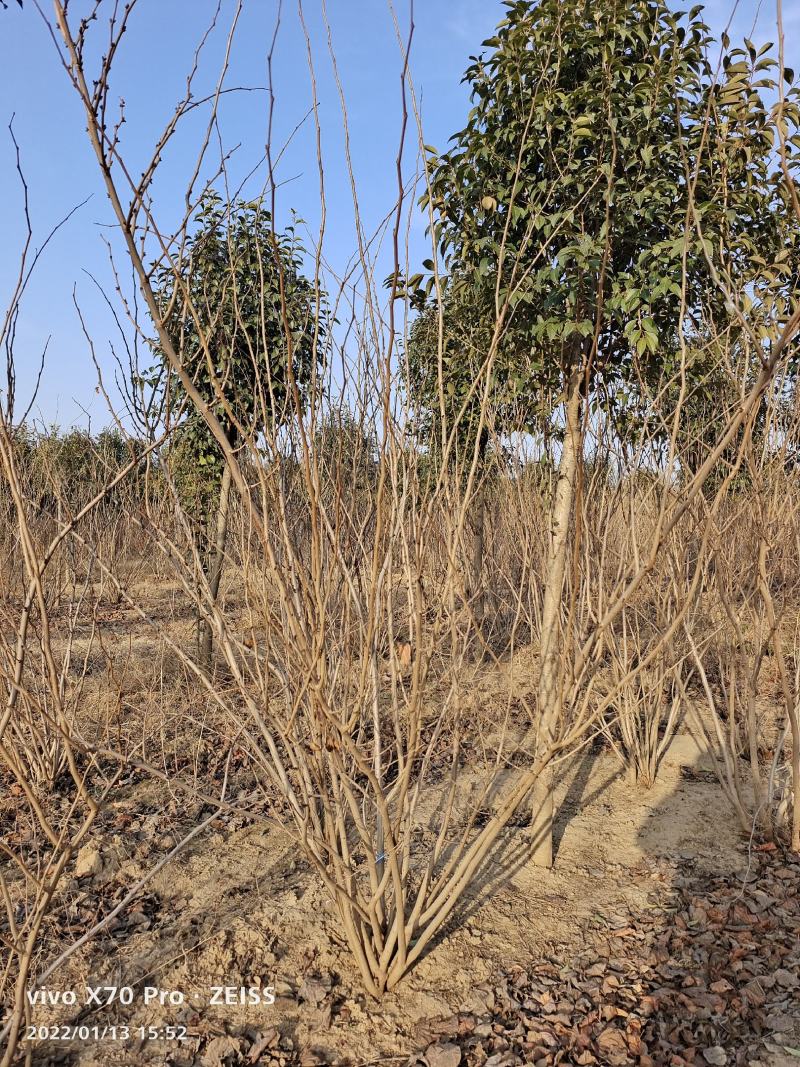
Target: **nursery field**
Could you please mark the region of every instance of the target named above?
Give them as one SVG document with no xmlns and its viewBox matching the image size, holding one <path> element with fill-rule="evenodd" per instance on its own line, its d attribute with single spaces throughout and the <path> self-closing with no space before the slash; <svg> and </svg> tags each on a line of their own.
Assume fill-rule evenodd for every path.
<svg viewBox="0 0 800 1067">
<path fill-rule="evenodd" d="M 800 1059 L 800 86 L 790 54 L 798 11 L 742 0 L 730 14 L 656 0 L 429 0 L 425 2 L 197 0 L 0 0 L 0 62 L 13 104 L 0 156 L 0 742 L 0 1067 L 237 1067 L 271 1065 L 790 1067 Z"/>
<path fill-rule="evenodd" d="M 559 761 L 555 775 L 554 867 L 533 864 L 531 828 L 512 824 L 500 835 L 490 862 L 470 887 L 450 921 L 407 979 L 378 1003 L 365 994 L 329 893 L 280 822 L 280 803 L 262 783 L 238 731 L 235 697 L 224 710 L 183 667 L 171 646 L 192 647 L 196 626 L 179 587 L 145 558 L 119 561 L 126 580 L 112 595 L 102 581 L 85 589 L 88 626 L 74 629 L 71 654 L 84 676 L 70 729 L 94 751 L 112 753 L 124 768 L 65 872 L 58 903 L 40 931 L 40 959 L 56 956 L 65 945 L 78 946 L 40 989 L 77 992 L 77 1004 L 39 1002 L 29 1007 L 26 1028 L 89 1028 L 88 1037 L 36 1041 L 35 1063 L 295 1064 L 408 1062 L 447 1067 L 458 1064 L 790 1063 L 800 1040 L 800 867 L 796 854 L 741 828 L 720 783 L 702 694 L 692 693 L 649 788 L 637 782 L 603 731 Z M 537 649 L 531 642 L 512 654 L 470 656 L 457 669 L 475 731 L 496 744 L 499 723 L 516 722 L 537 670 Z M 13 777 L 6 772 L 1 832 L 12 848 L 34 841 L 41 831 Z M 424 854 L 436 837 L 445 768 L 430 778 L 429 797 L 421 804 L 413 852 Z M 777 671 L 768 659 L 757 692 L 763 735 L 773 737 L 779 720 Z M 47 799 L 49 817 L 62 818 L 70 793 L 68 775 L 54 782 Z M 243 618 L 241 586 L 232 572 L 219 594 L 227 612 Z M 483 762 L 465 753 L 460 769 L 467 790 L 486 773 Z M 409 684 L 411 668 L 386 660 L 385 683 Z M 440 679 L 431 683 L 425 702 L 433 710 L 444 697 Z M 85 1003 L 88 989 L 101 990 L 99 1002 Z M 217 665 L 215 685 L 225 687 L 224 667 Z"/>
</svg>

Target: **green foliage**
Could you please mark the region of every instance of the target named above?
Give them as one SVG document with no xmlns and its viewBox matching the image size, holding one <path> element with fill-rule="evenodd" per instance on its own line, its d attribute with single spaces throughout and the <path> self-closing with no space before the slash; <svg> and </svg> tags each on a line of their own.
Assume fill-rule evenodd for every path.
<svg viewBox="0 0 800 1067">
<path fill-rule="evenodd" d="M 307 391 L 320 364 L 320 354 L 326 331 L 326 315 L 320 294 L 302 272 L 302 248 L 292 228 L 276 234 L 270 214 L 257 202 L 224 204 L 218 195 L 209 192 L 202 200 L 196 217 L 197 227 L 190 236 L 177 270 L 163 266 L 156 274 L 155 287 L 170 338 L 200 395 L 220 422 L 232 446 L 244 436 L 273 433 L 292 418 L 307 400 Z M 180 448 L 194 455 L 197 464 L 220 471 L 220 450 L 199 413 L 189 412 L 180 428 Z M 173 412 L 182 409 L 185 398 L 176 374 L 169 372 L 169 392 Z"/>
<path fill-rule="evenodd" d="M 556 387 L 568 365 L 586 351 L 597 328 L 602 338 L 594 375 L 614 383 L 635 359 L 644 360 L 658 352 L 660 339 L 674 331 L 676 302 L 680 299 L 682 239 L 686 214 L 685 174 L 677 97 L 693 112 L 700 97 L 708 30 L 696 15 L 685 28 L 664 4 L 637 0 L 592 6 L 581 0 L 514 0 L 495 37 L 484 43 L 493 51 L 467 69 L 474 105 L 452 151 L 435 161 L 430 188 L 438 211 L 436 234 L 442 253 L 458 268 L 484 278 L 508 300 L 515 351 L 521 351 L 520 388 L 527 388 L 534 377 Z"/>
<path fill-rule="evenodd" d="M 698 144 L 703 138 L 708 145 L 695 168 L 698 174 L 697 215 L 705 258 L 713 263 L 718 277 L 739 301 L 765 344 L 775 337 L 796 302 L 796 282 L 800 261 L 800 225 L 792 201 L 791 184 L 796 197 L 800 160 L 800 97 L 798 88 L 789 88 L 780 113 L 774 103 L 780 76 L 771 43 L 758 50 L 746 39 L 744 48 L 731 49 L 725 57 L 720 83 L 705 89 L 702 116 L 697 117 L 692 132 L 694 151 L 700 156 Z M 738 330 L 739 325 L 722 300 L 708 309 L 718 329 L 729 321 Z M 786 140 L 787 177 L 779 163 L 781 130 Z M 787 67 L 782 73 L 785 81 L 792 81 L 794 74 Z"/>
<path fill-rule="evenodd" d="M 591 404 L 622 420 L 636 406 L 635 396 L 675 370 L 680 335 L 695 334 L 709 315 L 724 330 L 733 317 L 715 282 L 721 277 L 737 295 L 763 308 L 765 336 L 787 312 L 792 271 L 797 269 L 797 221 L 787 209 L 787 186 L 774 161 L 775 122 L 763 100 L 774 88 L 770 50 L 731 51 L 718 86 L 706 58 L 712 42 L 698 5 L 688 13 L 672 12 L 662 0 L 617 0 L 601 5 L 581 0 L 506 0 L 507 16 L 466 73 L 474 105 L 448 153 L 430 158 L 430 191 L 422 201 L 433 210 L 435 242 L 449 276 L 441 311 L 444 328 L 443 390 L 456 407 L 495 323 L 496 298 L 507 308 L 497 360 L 495 402 L 504 424 L 506 413 L 528 425 L 543 416 L 543 398 L 559 398 L 572 369 L 581 368 Z M 410 280 L 413 299 L 425 309 L 411 336 L 411 384 L 418 407 L 437 419 L 431 400 L 439 394 L 437 309 L 419 275 Z M 796 161 L 798 117 L 796 92 L 790 91 L 782 119 Z"/>
<path fill-rule="evenodd" d="M 74 429 L 64 432 L 54 425 L 44 432 L 22 427 L 16 431 L 15 440 L 18 460 L 24 473 L 26 492 L 37 506 L 47 510 L 56 508 L 59 503 L 71 513 L 77 511 L 87 503 L 128 464 L 135 453 L 141 451 L 141 445 L 124 437 L 116 428 L 105 429 L 93 436 L 88 430 Z M 113 504 L 119 500 L 120 486 L 108 494 L 106 503 Z M 127 481 L 135 481 L 135 470 Z"/>
<path fill-rule="evenodd" d="M 164 458 L 184 511 L 193 523 L 202 540 L 206 540 L 213 525 L 219 502 L 220 490 L 224 468 L 224 459 L 215 441 L 203 432 L 204 426 L 198 426 L 197 417 L 193 415 L 182 422 L 174 432 Z M 198 445 L 203 449 L 202 457 L 198 457 Z"/>
<path fill-rule="evenodd" d="M 446 288 L 441 317 L 436 303 L 428 303 L 412 324 L 407 353 L 408 382 L 417 412 L 417 430 L 428 447 L 432 459 L 441 456 L 447 438 L 452 436 L 451 464 L 464 466 L 471 462 L 473 446 L 479 434 L 478 449 L 482 460 L 488 448 L 489 435 L 485 420 L 481 427 L 481 411 L 486 391 L 486 370 L 484 365 L 492 338 L 492 318 L 487 307 L 485 290 L 464 283 Z M 492 404 L 501 407 L 505 384 L 492 378 L 488 384 Z"/>
</svg>

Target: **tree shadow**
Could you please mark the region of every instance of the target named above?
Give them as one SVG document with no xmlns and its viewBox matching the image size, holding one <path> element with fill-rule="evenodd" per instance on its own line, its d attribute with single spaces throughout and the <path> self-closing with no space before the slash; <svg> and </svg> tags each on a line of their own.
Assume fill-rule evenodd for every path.
<svg viewBox="0 0 800 1067">
<path fill-rule="evenodd" d="M 613 773 L 606 776 L 602 782 L 591 792 L 586 794 L 599 753 L 595 745 L 587 745 L 574 768 L 571 780 L 564 797 L 558 807 L 554 822 L 553 835 L 554 858 L 557 860 L 560 848 L 567 829 L 573 818 L 603 795 L 625 772 L 620 764 Z"/>
<path fill-rule="evenodd" d="M 791 1067 L 800 1057 L 800 856 L 783 850 L 751 847 L 738 870 L 719 862 L 708 848 L 687 854 L 684 835 L 666 832 L 686 808 L 687 799 L 700 804 L 711 786 L 696 759 L 657 806 L 658 823 L 646 819 L 637 831 L 641 859 L 627 874 L 649 888 L 647 903 L 585 931 L 581 950 L 550 959 L 535 958 L 524 967 L 512 967 L 497 977 L 485 999 L 487 1012 L 466 1012 L 446 1022 L 446 1036 L 438 1040 L 459 1045 L 462 1065 L 477 1067 L 495 1055 L 501 1063 L 632 1065 L 658 1067 L 725 1065 L 761 1067 Z M 585 790 L 586 760 L 577 767 L 567 792 L 580 801 Z M 692 833 L 688 818 L 683 830 Z"/>
<path fill-rule="evenodd" d="M 512 820 L 499 837 L 470 886 L 448 920 L 427 947 L 420 959 L 425 959 L 450 937 L 470 922 L 495 897 L 507 887 L 522 870 L 530 866 L 541 839 L 541 830 L 537 833 L 531 826 L 541 825 L 535 814 L 530 825 L 522 825 Z M 591 792 L 586 793 L 600 753 L 594 746 L 587 746 L 574 763 L 565 764 L 569 781 L 564 795 L 560 783 L 556 784 L 558 796 L 553 831 L 554 865 L 558 862 L 558 853 L 566 831 L 573 818 L 584 808 L 602 796 L 623 772 L 621 767 L 604 776 Z M 502 793 L 503 785 L 498 783 L 497 792 Z"/>
</svg>

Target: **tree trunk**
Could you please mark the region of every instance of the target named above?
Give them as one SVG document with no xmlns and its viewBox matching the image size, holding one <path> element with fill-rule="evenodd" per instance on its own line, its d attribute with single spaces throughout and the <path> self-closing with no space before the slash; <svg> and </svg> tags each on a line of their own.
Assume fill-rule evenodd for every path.
<svg viewBox="0 0 800 1067">
<path fill-rule="evenodd" d="M 482 581 L 483 564 L 485 548 L 485 523 L 486 507 L 485 490 L 482 485 L 478 491 L 477 497 L 473 547 L 469 585 L 472 610 L 477 626 L 480 630 L 482 625 L 484 610 L 484 591 Z"/>
<path fill-rule="evenodd" d="M 212 555 L 207 576 L 211 594 L 211 603 L 216 606 L 223 571 L 227 537 L 229 508 L 232 479 L 230 467 L 226 462 L 220 486 L 220 495 L 217 512 L 215 537 Z M 200 619 L 200 663 L 204 670 L 209 670 L 212 664 L 213 642 L 213 628 L 209 619 Z"/>
<path fill-rule="evenodd" d="M 571 374 L 568 384 L 565 434 L 559 462 L 555 494 L 551 514 L 551 525 L 545 574 L 540 655 L 540 674 L 537 695 L 539 722 L 537 756 L 548 749 L 552 743 L 561 713 L 562 695 L 559 666 L 560 654 L 560 613 L 569 543 L 569 533 L 574 503 L 576 478 L 581 448 L 581 371 L 577 369 Z M 534 864 L 550 868 L 553 863 L 553 830 L 554 806 L 552 769 L 546 768 L 535 787 L 532 800 L 530 825 L 532 830 Z"/>
<path fill-rule="evenodd" d="M 793 851 L 800 852 L 800 712 L 796 704 L 790 714 L 790 725 L 792 740 L 792 752 L 791 765 L 793 796 L 793 801 L 790 816 L 791 820 L 790 831 L 791 835 L 790 846 Z"/>
</svg>

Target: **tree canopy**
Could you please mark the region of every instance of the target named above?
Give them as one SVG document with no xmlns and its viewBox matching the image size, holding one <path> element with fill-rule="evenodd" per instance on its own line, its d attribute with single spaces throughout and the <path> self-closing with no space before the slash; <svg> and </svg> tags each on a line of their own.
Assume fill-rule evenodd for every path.
<svg viewBox="0 0 800 1067">
<path fill-rule="evenodd" d="M 236 201 L 227 205 L 213 192 L 203 197 L 196 216 L 197 227 L 189 237 L 177 268 L 164 266 L 157 272 L 157 290 L 171 339 L 202 398 L 220 422 L 231 444 L 248 435 L 273 432 L 305 403 L 309 386 L 320 365 L 326 322 L 323 297 L 302 271 L 302 248 L 292 227 L 282 234 L 275 231 L 271 216 L 259 202 Z M 183 432 L 193 438 L 199 463 L 212 462 L 218 451 L 202 419 L 192 413 Z M 169 382 L 172 407 L 177 410 L 182 400 L 181 386 L 173 374 Z"/>
<path fill-rule="evenodd" d="M 507 0 L 505 18 L 466 71 L 473 106 L 446 154 L 431 154 L 424 205 L 430 210 L 436 246 L 444 265 L 441 347 L 433 323 L 440 308 L 418 274 L 409 285 L 423 313 L 410 338 L 411 387 L 417 406 L 436 417 L 432 399 L 444 397 L 454 418 L 483 357 L 470 355 L 478 329 L 484 346 L 498 320 L 501 326 L 490 393 L 494 409 L 516 419 L 515 429 L 540 425 L 572 374 L 581 373 L 584 397 L 622 419 L 632 397 L 670 373 L 676 364 L 681 337 L 701 335 L 706 315 L 734 322 L 723 288 L 762 305 L 766 316 L 785 316 L 798 253 L 797 219 L 787 208 L 790 192 L 776 153 L 776 117 L 764 100 L 777 90 L 771 46 L 728 51 L 718 79 L 708 59 L 714 42 L 697 6 L 687 13 L 671 11 L 663 0 L 615 0 L 602 6 L 581 0 Z M 783 106 L 784 127 L 789 146 L 800 147 L 796 91 L 790 89 Z"/>
<path fill-rule="evenodd" d="M 202 198 L 195 216 L 195 227 L 189 235 L 177 264 L 166 264 L 155 270 L 155 288 L 171 340 L 201 397 L 219 421 L 232 447 L 247 438 L 270 437 L 303 410 L 311 383 L 320 366 L 327 325 L 324 296 L 302 270 L 303 249 L 292 226 L 282 233 L 275 230 L 271 216 L 259 201 L 226 203 L 211 190 Z M 172 445 L 174 468 L 184 497 L 202 523 L 207 523 L 216 505 L 223 468 L 222 452 L 199 411 L 185 404 L 184 389 L 156 346 L 161 362 L 151 380 L 160 382 L 170 417 L 177 420 Z"/>
</svg>

